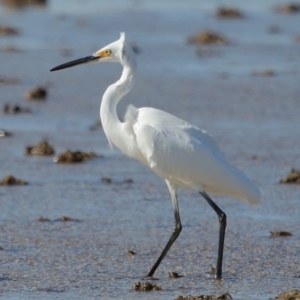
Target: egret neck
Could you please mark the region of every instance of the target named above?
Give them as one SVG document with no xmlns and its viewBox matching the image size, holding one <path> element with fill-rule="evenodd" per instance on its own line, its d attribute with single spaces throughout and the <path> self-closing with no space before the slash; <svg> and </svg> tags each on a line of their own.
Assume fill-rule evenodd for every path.
<svg viewBox="0 0 300 300">
<path fill-rule="evenodd" d="M 118 117 L 116 109 L 117 105 L 122 98 L 131 90 L 135 82 L 136 66 L 136 61 L 134 55 L 130 56 L 130 60 L 123 55 L 122 66 L 123 64 L 123 69 L 122 74 L 119 80 L 115 83 L 109 86 L 105 92 L 102 98 L 100 109 L 100 116 L 104 132 L 108 138 L 110 145 L 111 143 L 122 150 L 124 145 L 122 139 L 122 134 L 121 136 L 123 122 Z M 133 51 L 125 45 L 123 51 Z"/>
</svg>

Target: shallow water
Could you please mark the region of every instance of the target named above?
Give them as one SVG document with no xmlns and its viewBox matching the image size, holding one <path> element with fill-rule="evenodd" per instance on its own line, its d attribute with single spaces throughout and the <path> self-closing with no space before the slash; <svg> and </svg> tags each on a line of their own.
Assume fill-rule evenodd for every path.
<svg viewBox="0 0 300 300">
<path fill-rule="evenodd" d="M 14 136 L 0 139 L 1 159 L 0 177 L 10 174 L 29 182 L 28 186 L 0 187 L 0 223 L 1 269 L 0 276 L 1 296 L 6 299 L 173 299 L 178 295 L 216 294 L 227 291 L 236 299 L 268 299 L 285 290 L 299 287 L 300 268 L 299 263 L 300 248 L 299 205 L 300 187 L 295 185 L 278 185 L 278 181 L 294 166 L 299 168 L 300 128 L 299 44 L 294 42 L 294 36 L 300 33 L 300 14 L 284 15 L 273 13 L 273 1 L 242 1 L 231 2 L 245 12 L 246 18 L 234 20 L 219 20 L 214 17 L 214 11 L 221 2 L 201 1 L 186 1 L 184 7 L 181 1 L 119 1 L 114 4 L 93 0 L 87 1 L 51 1 L 47 7 L 15 10 L 0 6 L 1 24 L 19 28 L 20 35 L 0 38 L 0 47 L 13 46 L 23 51 L 17 52 L 0 51 L 1 76 L 19 79 L 18 84 L 1 84 L 0 106 L 6 103 L 17 103 L 31 108 L 31 114 L 1 115 L 0 128 L 12 131 Z M 214 280 L 210 270 L 216 260 L 218 225 L 216 216 L 196 192 L 181 190 L 178 196 L 184 230 L 155 274 L 163 290 L 146 293 L 131 291 L 131 285 L 146 275 L 168 239 L 173 227 L 173 213 L 169 194 L 164 182 L 138 163 L 107 147 L 107 141 L 101 129 L 93 131 L 88 129 L 99 120 L 99 105 L 101 97 L 107 86 L 119 77 L 121 69 L 116 65 L 89 65 L 54 73 L 48 70 L 61 63 L 88 55 L 110 42 L 117 39 L 121 30 L 126 32 L 128 40 L 139 47 L 139 78 L 133 90 L 120 105 L 120 114 L 129 102 L 137 106 L 151 106 L 166 110 L 204 128 L 214 136 L 230 161 L 246 172 L 262 191 L 264 202 L 256 208 L 222 196 L 214 199 L 229 216 L 224 256 L 224 278 L 220 283 Z M 46 137 L 58 153 L 66 149 L 92 151 L 105 156 L 81 164 L 71 165 L 58 165 L 53 163 L 53 157 L 33 157 L 22 154 L 25 146 L 35 144 Z M 230 45 L 201 47 L 207 55 L 200 57 L 196 54 L 197 46 L 186 44 L 187 37 L 202 29 L 215 30 L 230 39 Z M 47 86 L 50 95 L 45 102 L 31 102 L 23 99 L 25 91 L 37 84 Z M 69 216 L 79 221 L 67 222 L 39 222 L 40 215 L 53 221 L 64 215 Z M 294 234 L 290 237 L 269 238 L 271 230 L 287 230 Z M 266 69 L 274 70 L 275 76 L 256 76 L 252 73 Z M 168 271 L 176 271 L 185 277 L 178 279 L 168 279 Z M 268 34 L 268 28 L 272 25 L 280 26 L 280 34 Z M 112 185 L 101 182 L 102 177 L 112 177 Z M 125 178 L 132 178 L 133 184 L 123 184 Z M 135 250 L 136 256 L 128 256 L 127 250 Z"/>
</svg>

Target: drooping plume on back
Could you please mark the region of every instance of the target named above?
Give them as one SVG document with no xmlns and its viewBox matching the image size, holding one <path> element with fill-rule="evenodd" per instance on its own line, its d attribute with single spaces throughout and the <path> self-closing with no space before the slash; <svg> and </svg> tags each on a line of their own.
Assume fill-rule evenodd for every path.
<svg viewBox="0 0 300 300">
<path fill-rule="evenodd" d="M 140 160 L 159 176 L 179 186 L 186 188 L 191 188 L 197 191 L 206 191 L 207 193 L 222 194 L 235 197 L 251 204 L 257 204 L 260 200 L 260 192 L 255 186 L 241 171 L 229 164 L 225 157 L 212 137 L 204 131 L 197 127 L 166 112 L 152 108 L 144 108 L 136 109 L 132 107 L 127 112 L 125 117 L 128 132 L 130 132 L 136 142 L 135 148 L 138 148 L 144 159 Z"/>
<path fill-rule="evenodd" d="M 204 186 L 205 191 L 209 193 L 213 193 L 222 194 L 236 198 L 253 205 L 258 204 L 261 200 L 261 194 L 258 188 L 254 184 L 243 172 L 231 165 L 227 161 L 223 161 L 224 167 L 226 167 L 219 171 L 217 178 L 215 178 L 215 186 Z M 214 191 L 215 187 L 220 191 Z"/>
</svg>

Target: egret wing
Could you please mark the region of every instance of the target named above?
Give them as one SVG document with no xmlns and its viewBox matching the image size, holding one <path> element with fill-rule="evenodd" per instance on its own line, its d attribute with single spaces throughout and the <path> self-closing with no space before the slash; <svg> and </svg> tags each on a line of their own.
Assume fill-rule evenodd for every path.
<svg viewBox="0 0 300 300">
<path fill-rule="evenodd" d="M 144 109 L 144 111 L 139 111 L 138 117 L 133 127 L 137 145 L 144 158 L 147 165 L 158 175 L 180 186 L 192 188 L 199 191 L 203 190 L 210 192 L 231 195 L 246 201 L 254 203 L 260 198 L 258 191 L 248 178 L 240 171 L 228 163 L 224 156 L 219 149 L 215 141 L 210 136 L 200 129 L 192 125 L 164 112 L 153 109 Z"/>
<path fill-rule="evenodd" d="M 188 123 L 180 119 L 162 111 L 150 108 L 139 109 L 138 117 L 133 127 L 135 134 L 138 147 L 145 158 L 150 168 L 161 176 L 167 179 L 175 178 L 189 182 L 195 181 L 195 178 L 204 177 L 200 182 L 204 182 L 209 172 L 213 174 L 215 170 L 211 170 L 211 167 L 224 158 L 213 138 L 199 128 Z M 208 172 L 201 171 L 198 170 L 206 170 Z"/>
</svg>

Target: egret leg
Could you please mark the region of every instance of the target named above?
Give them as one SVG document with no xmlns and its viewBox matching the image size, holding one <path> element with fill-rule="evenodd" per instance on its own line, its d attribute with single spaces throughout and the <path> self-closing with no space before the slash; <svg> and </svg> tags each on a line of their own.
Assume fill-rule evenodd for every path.
<svg viewBox="0 0 300 300">
<path fill-rule="evenodd" d="M 224 247 L 225 231 L 227 222 L 227 218 L 225 213 L 219 208 L 207 194 L 203 191 L 204 192 L 199 192 L 213 209 L 217 214 L 220 225 L 219 238 L 218 255 L 217 260 L 216 273 L 215 278 L 217 279 L 221 279 L 222 277 L 222 271 L 223 251 Z"/>
<path fill-rule="evenodd" d="M 175 223 L 175 227 L 169 240 L 166 246 L 162 252 L 158 259 L 151 269 L 147 275 L 147 277 L 152 277 L 156 270 L 167 253 L 172 245 L 178 237 L 182 229 L 182 228 L 179 211 L 177 196 L 177 187 L 171 183 L 170 183 L 167 179 L 166 182 L 170 191 L 174 210 Z"/>
</svg>

